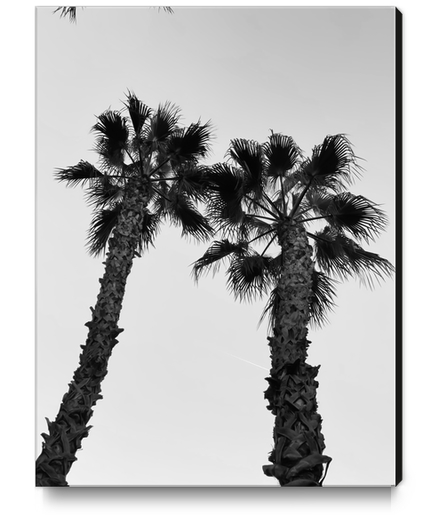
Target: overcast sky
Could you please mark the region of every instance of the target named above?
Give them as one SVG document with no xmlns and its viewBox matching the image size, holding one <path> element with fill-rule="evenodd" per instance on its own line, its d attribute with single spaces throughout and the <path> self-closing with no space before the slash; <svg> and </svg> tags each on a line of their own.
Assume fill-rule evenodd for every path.
<svg viewBox="0 0 431 515">
<path fill-rule="evenodd" d="M 394 8 L 175 9 L 174 15 L 145 8 L 79 8 L 77 25 L 52 14 L 52 8 L 37 8 L 37 437 L 36 454 L 40 453 L 40 433 L 46 430 L 45 416 L 53 420 L 76 366 L 96 296 L 103 271 L 103 258 L 91 258 L 84 247 L 91 214 L 80 189 L 69 189 L 53 180 L 54 168 L 75 165 L 81 158 L 96 163 L 91 129 L 97 115 L 109 107 L 120 110 L 128 88 L 150 107 L 169 100 L 181 107 L 184 124 L 211 119 L 216 131 L 209 163 L 222 160 L 232 137 L 266 140 L 271 129 L 292 136 L 306 154 L 328 134 L 346 133 L 364 162 L 365 174 L 351 189 L 382 205 L 389 218 L 388 230 L 369 248 L 394 262 Z M 270 364 L 265 325 L 256 328 L 265 300 L 251 304 L 236 303 L 225 289 L 224 275 L 209 276 L 196 285 L 190 277 L 190 264 L 206 250 L 204 246 L 180 239 L 180 230 L 165 225 L 155 247 L 133 264 L 119 326 L 125 328 L 115 348 L 102 389 L 104 397 L 95 408 L 91 430 L 67 479 L 71 485 L 277 485 L 276 481 L 263 475 L 261 468 L 271 450 L 273 420 L 263 396 Z M 393 485 L 394 479 L 394 280 L 387 281 L 370 292 L 355 280 L 338 288 L 337 308 L 326 328 L 310 332 L 309 364 L 320 365 L 318 399 L 328 455 L 333 459 L 324 485 Z"/>
</svg>

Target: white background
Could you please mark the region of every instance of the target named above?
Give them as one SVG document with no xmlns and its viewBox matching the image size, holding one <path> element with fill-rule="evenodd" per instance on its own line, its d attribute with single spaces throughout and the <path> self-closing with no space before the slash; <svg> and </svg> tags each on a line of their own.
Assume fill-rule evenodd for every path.
<svg viewBox="0 0 431 515">
<path fill-rule="evenodd" d="M 148 503 L 162 507 L 161 498 L 168 492 L 178 508 L 186 500 L 188 510 L 205 505 L 207 511 L 225 506 L 245 505 L 247 497 L 254 500 L 247 507 L 247 511 L 274 508 L 278 498 L 283 500 L 284 507 L 292 505 L 325 508 L 333 513 L 346 508 L 351 512 L 362 512 L 372 504 L 381 510 L 387 507 L 390 494 L 396 510 L 402 512 L 414 502 L 421 502 L 425 513 L 427 503 L 420 498 L 427 481 L 419 464 L 427 462 L 426 445 L 420 437 L 426 430 L 427 412 L 422 408 L 424 395 L 427 391 L 426 377 L 427 349 L 421 323 L 426 317 L 426 305 L 413 297 L 426 289 L 426 278 L 417 256 L 424 254 L 423 241 L 418 220 L 425 219 L 426 198 L 421 196 L 427 185 L 423 162 L 419 161 L 427 149 L 426 133 L 420 124 L 420 118 L 426 119 L 429 112 L 428 96 L 421 95 L 427 85 L 424 63 L 428 46 L 427 29 L 420 24 L 425 18 L 426 9 L 412 1 L 405 6 L 398 4 L 404 14 L 405 47 L 406 51 L 405 81 L 406 89 L 405 121 L 406 149 L 404 162 L 410 176 L 405 172 L 406 211 L 414 205 L 414 216 L 406 216 L 405 241 L 406 268 L 404 277 L 406 302 L 404 335 L 406 380 L 405 397 L 405 479 L 402 485 L 390 493 L 389 489 L 361 490 L 320 490 L 316 492 L 265 490 L 192 491 L 186 490 L 102 491 L 102 496 L 87 490 L 85 495 L 78 491 L 42 492 L 32 491 L 33 473 L 31 428 L 32 424 L 34 376 L 32 311 L 34 306 L 31 285 L 34 280 L 32 263 L 33 235 L 33 188 L 31 171 L 34 166 L 31 140 L 33 109 L 32 101 L 33 81 L 33 10 L 14 12 L 3 19 L 3 23 L 13 28 L 3 45 L 4 49 L 14 49 L 8 55 L 10 62 L 9 80 L 3 82 L 5 104 L 11 110 L 6 112 L 7 123 L 16 123 L 12 130 L 5 124 L 9 158 L 5 166 L 6 185 L 5 192 L 9 199 L 5 208 L 5 247 L 7 258 L 3 266 L 8 287 L 6 301 L 13 309 L 6 319 L 10 324 L 5 339 L 5 348 L 17 350 L 16 354 L 6 354 L 8 365 L 2 379 L 2 391 L 6 399 L 3 442 L 7 451 L 6 471 L 11 485 L 6 502 L 15 503 L 9 511 L 18 512 L 25 508 L 21 503 L 24 499 L 31 504 L 26 510 L 48 513 L 61 507 L 64 512 L 80 509 L 82 513 L 103 506 L 105 511 L 132 508 L 138 509 Z M 22 495 L 22 485 L 31 488 L 26 496 Z M 14 194 L 19 186 L 20 204 L 16 202 Z M 101 497 L 110 497 L 109 505 L 104 505 Z M 420 108 L 421 116 L 413 118 L 412 113 Z M 22 196 L 23 187 L 27 185 L 27 196 Z M 415 289 L 414 284 L 421 285 L 421 290 Z M 422 187 L 413 189 L 419 183 Z M 414 346 L 420 341 L 422 346 Z"/>
</svg>

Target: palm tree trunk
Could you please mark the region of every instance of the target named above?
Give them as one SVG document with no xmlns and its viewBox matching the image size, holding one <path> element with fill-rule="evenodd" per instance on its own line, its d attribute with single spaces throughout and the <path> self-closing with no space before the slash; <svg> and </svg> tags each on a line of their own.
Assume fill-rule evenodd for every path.
<svg viewBox="0 0 431 515">
<path fill-rule="evenodd" d="M 47 419 L 49 434 L 42 434 L 44 440 L 41 453 L 36 462 L 36 486 L 67 486 L 66 477 L 76 457 L 77 450 L 81 448 L 81 440 L 87 436 L 90 428 L 87 424 L 93 413 L 92 408 L 101 397 L 101 384 L 107 373 L 108 361 L 114 346 L 119 342 L 116 338 L 121 331 L 118 324 L 127 278 L 131 270 L 143 221 L 143 211 L 148 202 L 148 190 L 145 184 L 130 181 L 126 189 L 123 207 L 116 227 L 109 241 L 104 275 L 100 280 L 101 286 L 94 309 L 90 308 L 92 312 L 92 319 L 85 324 L 89 329 L 88 336 L 79 359 L 79 365 L 74 374 L 68 390 L 64 396 L 55 421 L 51 422 Z"/>
<path fill-rule="evenodd" d="M 319 383 L 315 380 L 319 368 L 306 364 L 307 350 L 310 343 L 307 339 L 309 316 L 309 299 L 311 292 L 313 266 L 311 250 L 304 227 L 287 222 L 280 228 L 278 236 L 282 251 L 282 272 L 277 288 L 279 302 L 273 329 L 273 336 L 268 338 L 271 351 L 271 368 L 268 388 L 264 394 L 269 403 L 268 409 L 275 415 L 274 446 L 269 458 L 273 465 L 264 465 L 263 470 L 266 475 L 277 478 L 281 486 L 322 486 L 323 463 L 329 463 L 331 458 L 321 455 L 325 447 L 324 438 L 321 432 L 321 417 L 317 412 L 316 391 Z"/>
</svg>

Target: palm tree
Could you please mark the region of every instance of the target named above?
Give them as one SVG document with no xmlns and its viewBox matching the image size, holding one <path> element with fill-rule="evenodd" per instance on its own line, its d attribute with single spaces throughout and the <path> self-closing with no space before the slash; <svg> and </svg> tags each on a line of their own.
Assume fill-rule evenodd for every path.
<svg viewBox="0 0 431 515">
<path fill-rule="evenodd" d="M 96 150 L 100 157 L 98 168 L 85 160 L 73 166 L 57 170 L 56 178 L 70 186 L 83 185 L 87 186 L 86 199 L 95 209 L 89 232 L 88 247 L 91 254 L 98 255 L 108 247 L 105 264 L 105 270 L 91 320 L 85 324 L 89 328 L 88 337 L 82 348 L 79 363 L 54 422 L 48 421 L 49 434 L 43 434 L 42 452 L 36 461 L 36 481 L 38 486 L 67 486 L 66 479 L 82 439 L 87 436 L 90 428 L 87 424 L 93 413 L 92 408 L 101 397 L 101 383 L 107 373 L 108 360 L 121 330 L 118 324 L 126 283 L 134 258 L 153 243 L 163 221 L 167 219 L 182 228 L 182 234 L 204 240 L 212 232 L 208 221 L 198 212 L 197 205 L 203 195 L 205 183 L 205 168 L 197 162 L 208 153 L 211 136 L 210 124 L 194 123 L 187 127 L 178 127 L 180 110 L 169 102 L 153 110 L 144 104 L 133 94 L 129 92 L 123 112 L 109 110 L 101 114 L 93 128 L 96 135 Z"/>
<path fill-rule="evenodd" d="M 389 261 L 361 247 L 357 241 L 369 242 L 386 226 L 386 217 L 376 204 L 362 196 L 349 193 L 346 188 L 361 171 L 349 140 L 343 135 L 327 136 L 323 143 L 313 148 L 311 158 L 307 158 L 291 137 L 273 133 L 264 144 L 242 139 L 231 140 L 227 162 L 214 165 L 208 176 L 211 189 L 208 205 L 208 215 L 221 235 L 195 263 L 193 269 L 196 280 L 211 267 L 216 272 L 225 258 L 228 262 L 227 286 L 237 299 L 248 300 L 268 294 L 268 301 L 262 316 L 269 315 L 271 368 L 265 397 L 275 418 L 273 449 L 268 458 L 272 464 L 263 466 L 264 473 L 277 479 L 282 486 L 321 486 L 331 458 L 323 454 L 325 446 L 321 428 L 321 418 L 317 411 L 316 392 L 318 367 L 307 364 L 308 330 L 310 322 L 320 325 L 326 321 L 328 312 L 333 309 L 337 279 L 346 279 L 355 276 L 372 287 L 374 278 L 380 279 L 391 274 L 394 270 Z M 268 253 L 276 247 L 275 256 Z"/>
</svg>

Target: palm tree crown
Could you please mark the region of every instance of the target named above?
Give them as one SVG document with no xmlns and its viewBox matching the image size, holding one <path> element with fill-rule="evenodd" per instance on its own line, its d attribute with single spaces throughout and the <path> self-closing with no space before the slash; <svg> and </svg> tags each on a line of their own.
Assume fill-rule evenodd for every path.
<svg viewBox="0 0 431 515">
<path fill-rule="evenodd" d="M 277 285 L 281 270 L 282 250 L 273 255 L 268 254 L 279 240 L 281 228 L 285 225 L 300 225 L 304 227 L 313 249 L 314 265 L 309 309 L 312 322 L 320 326 L 327 318 L 327 313 L 333 306 L 336 280 L 356 276 L 371 287 L 374 277 L 378 280 L 392 273 L 393 267 L 389 261 L 361 247 L 360 242 L 370 242 L 385 228 L 387 221 L 386 215 L 376 204 L 362 196 L 350 193 L 345 189 L 362 172 L 346 135 L 327 136 L 321 145 L 314 147 L 311 158 L 306 158 L 291 137 L 272 133 L 264 144 L 242 139 L 232 139 L 227 155 L 228 162 L 214 165 L 207 178 L 211 182 L 207 216 L 224 237 L 211 245 L 202 257 L 194 263 L 194 274 L 196 279 L 211 268 L 217 271 L 222 260 L 228 260 L 227 281 L 229 288 L 239 300 L 249 300 L 269 293 L 269 300 L 264 314 L 269 314 L 272 321 L 278 298 Z M 324 227 L 310 230 L 313 221 L 325 222 Z"/>
<path fill-rule="evenodd" d="M 208 222 L 197 209 L 197 203 L 202 199 L 206 185 L 206 167 L 198 164 L 199 159 L 207 156 L 211 137 L 211 123 L 202 124 L 198 122 L 185 127 L 179 127 L 180 110 L 174 105 L 166 102 L 154 110 L 142 103 L 133 93 L 129 93 L 123 112 L 108 110 L 101 114 L 92 129 L 96 136 L 95 149 L 99 156 L 98 167 L 84 160 L 73 166 L 56 170 L 56 179 L 70 186 L 82 185 L 87 187 L 86 200 L 95 209 L 88 236 L 88 249 L 91 254 L 98 255 L 105 251 L 108 240 L 117 223 L 124 204 L 124 199 L 128 184 L 139 182 L 145 185 L 148 196 L 139 237 L 139 253 L 153 243 L 162 221 L 167 219 L 182 228 L 182 234 L 204 240 L 212 231 Z"/>
</svg>

